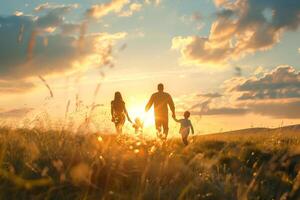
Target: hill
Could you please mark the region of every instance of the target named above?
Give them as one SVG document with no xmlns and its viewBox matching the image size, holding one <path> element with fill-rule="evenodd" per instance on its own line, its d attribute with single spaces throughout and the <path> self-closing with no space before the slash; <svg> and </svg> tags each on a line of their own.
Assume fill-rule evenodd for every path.
<svg viewBox="0 0 300 200">
<path fill-rule="evenodd" d="M 285 133 L 300 133 L 300 124 L 296 124 L 298 125 L 292 125 L 275 128 L 251 128 L 238 130 L 223 132 L 218 133 L 214 133 L 211 135 L 219 134 L 223 135 L 232 134 L 230 135 L 237 134 L 272 134 L 276 133 L 275 134 L 280 132 Z"/>
</svg>

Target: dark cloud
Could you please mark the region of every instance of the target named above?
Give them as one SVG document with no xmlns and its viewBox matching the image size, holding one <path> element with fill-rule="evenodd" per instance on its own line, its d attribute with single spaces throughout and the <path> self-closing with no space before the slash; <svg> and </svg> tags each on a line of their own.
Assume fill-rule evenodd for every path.
<svg viewBox="0 0 300 200">
<path fill-rule="evenodd" d="M 294 102 L 264 102 L 256 103 L 248 105 L 250 111 L 254 113 L 266 116 L 270 116 L 274 118 L 280 118 L 299 119 L 300 117 L 300 101 L 296 101 Z"/>
<path fill-rule="evenodd" d="M 44 12 L 46 11 L 45 15 L 39 16 L 38 16 L 36 21 L 35 23 L 38 29 L 39 28 L 57 27 L 64 24 L 65 18 L 64 20 L 64 15 L 76 8 L 79 6 L 76 4 L 65 5 L 53 4 L 46 3 L 40 5 L 35 8 L 35 11 L 39 13 L 40 12 Z"/>
<path fill-rule="evenodd" d="M 236 67 L 234 68 L 235 72 L 235 76 L 242 76 L 242 69 L 240 67 Z"/>
<path fill-rule="evenodd" d="M 290 66 L 285 66 L 283 67 L 279 67 L 269 73 L 267 73 L 261 78 L 255 79 L 251 78 L 242 83 L 239 84 L 233 87 L 233 91 L 241 92 L 243 94 L 237 99 L 242 100 L 265 99 L 277 99 L 296 98 L 300 98 L 300 72 L 296 72 L 294 68 Z"/>
<path fill-rule="evenodd" d="M 79 47 L 78 31 L 80 26 L 76 24 L 64 21 L 64 14 L 73 8 L 70 6 L 63 6 L 49 7 L 45 6 L 37 10 L 45 12 L 46 14 L 37 18 L 33 16 L 0 16 L 0 84 L 0 92 L 11 92 L 15 91 L 20 92 L 32 89 L 34 85 L 28 81 L 31 77 L 44 76 L 51 74 L 58 74 L 71 71 L 79 68 L 84 69 L 93 66 L 99 66 L 111 62 L 112 47 L 117 40 L 122 38 L 127 34 L 123 33 L 110 34 L 103 33 L 86 34 L 82 40 Z M 16 86 L 21 86 L 18 90 Z"/>
<path fill-rule="evenodd" d="M 199 94 L 196 96 L 201 98 L 197 101 L 201 101 L 200 102 L 196 104 L 189 108 L 189 110 L 191 110 L 198 115 L 208 115 L 206 114 L 211 113 L 211 106 L 210 106 L 214 99 L 217 99 L 224 96 L 218 93 L 202 93 L 204 94 Z"/>
<path fill-rule="evenodd" d="M 82 24 L 70 23 L 65 23 L 60 26 L 60 27 L 62 34 L 67 35 L 69 35 L 79 32 L 81 25 Z"/>
<path fill-rule="evenodd" d="M 204 101 L 196 104 L 191 107 L 190 110 L 200 109 L 200 112 L 198 113 L 203 113 L 207 112 L 208 109 L 209 111 L 209 104 L 211 103 L 211 99 Z"/>
<path fill-rule="evenodd" d="M 66 36 L 59 34 L 48 35 L 48 46 L 44 47 L 43 36 L 37 35 L 35 39 L 34 59 L 28 62 L 27 55 L 27 48 L 30 36 L 34 29 L 35 24 L 31 17 L 23 16 L 17 17 L 14 16 L 10 17 L 0 17 L 0 23 L 3 25 L 0 29 L 0 43 L 4 45 L 0 47 L 0 79 L 21 79 L 40 74 L 43 75 L 60 71 L 64 71 L 71 68 L 71 64 L 79 55 L 74 45 L 76 42 L 76 38 Z M 22 44 L 18 44 L 17 40 L 18 34 L 18 30 L 22 23 L 24 26 L 24 42 Z M 86 52 L 85 56 L 90 52 Z"/>
<path fill-rule="evenodd" d="M 240 107 L 229 107 L 213 108 L 208 104 L 211 102 L 206 102 L 205 106 L 203 106 L 205 104 L 201 104 L 197 105 L 198 107 L 202 106 L 202 109 L 200 109 L 200 111 L 195 110 L 196 106 L 192 110 L 192 114 L 197 115 L 203 116 L 210 115 L 243 115 L 253 113 L 251 114 L 256 114 L 264 116 L 268 116 L 273 118 L 292 119 L 296 119 L 300 118 L 300 101 L 297 101 L 293 102 L 284 102 L 286 103 L 280 102 L 253 102 L 245 104 Z"/>
<path fill-rule="evenodd" d="M 211 98 L 218 98 L 224 96 L 222 94 L 218 93 L 204 93 L 202 94 L 201 94 L 196 95 L 200 97 Z"/>
<path fill-rule="evenodd" d="M 300 118 L 300 72 L 295 70 L 292 66 L 279 66 L 269 72 L 265 73 L 259 78 L 252 76 L 248 78 L 236 77 L 225 82 L 222 87 L 225 89 L 224 95 L 217 93 L 211 93 L 196 95 L 201 98 L 197 100 L 200 102 L 189 108 L 193 113 L 201 116 L 204 115 L 235 115 L 254 114 L 272 117 L 272 118 L 293 119 Z"/>
<path fill-rule="evenodd" d="M 233 108 L 227 107 L 223 107 L 221 108 L 217 108 L 207 109 L 206 111 L 202 112 L 192 112 L 192 114 L 197 115 L 243 115 L 249 113 L 249 109 L 245 108 Z"/>
<path fill-rule="evenodd" d="M 285 31 L 294 31 L 298 29 L 300 24 L 300 1 L 294 0 L 237 0 L 233 1 L 219 0 L 215 0 L 218 9 L 217 17 L 211 27 L 210 34 L 208 37 L 195 36 L 183 37 L 175 37 L 172 42 L 172 48 L 180 50 L 184 61 L 187 63 L 206 64 L 226 63 L 230 60 L 239 58 L 253 52 L 266 50 L 272 48 L 275 44 L 279 42 L 282 35 Z"/>
<path fill-rule="evenodd" d="M 56 27 L 62 24 L 64 20 L 62 14 L 61 15 L 57 15 L 56 13 L 49 12 L 51 13 L 49 13 L 44 16 L 38 18 L 36 22 L 36 25 L 40 28 Z"/>
</svg>

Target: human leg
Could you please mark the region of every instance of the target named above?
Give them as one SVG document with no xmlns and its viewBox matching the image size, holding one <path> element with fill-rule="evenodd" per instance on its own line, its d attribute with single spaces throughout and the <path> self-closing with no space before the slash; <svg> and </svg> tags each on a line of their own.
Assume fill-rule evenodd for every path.
<svg viewBox="0 0 300 200">
<path fill-rule="evenodd" d="M 182 140 L 185 146 L 186 144 L 186 147 L 189 143 L 188 142 L 188 137 L 186 136 L 182 136 Z"/>
<path fill-rule="evenodd" d="M 122 115 L 117 116 L 116 118 L 115 125 L 117 134 L 122 134 L 122 129 L 125 123 L 125 115 L 122 114 Z"/>
<path fill-rule="evenodd" d="M 187 131 L 183 131 L 182 133 L 181 131 L 182 140 L 185 146 L 186 144 L 186 147 L 189 143 L 188 142 L 188 137 L 189 133 Z"/>
<path fill-rule="evenodd" d="M 167 138 L 169 129 L 168 125 L 168 121 L 164 120 L 162 125 L 163 127 L 163 133 L 166 140 Z"/>
<path fill-rule="evenodd" d="M 122 134 L 122 127 L 124 127 L 120 124 L 117 124 L 115 125 L 117 134 Z"/>
<path fill-rule="evenodd" d="M 158 137 L 160 137 L 161 131 L 161 120 L 159 118 L 155 118 L 155 125 L 156 129 L 157 133 L 156 131 Z"/>
<path fill-rule="evenodd" d="M 160 120 L 155 120 L 156 131 L 157 130 L 159 132 L 161 132 L 161 124 Z"/>
</svg>

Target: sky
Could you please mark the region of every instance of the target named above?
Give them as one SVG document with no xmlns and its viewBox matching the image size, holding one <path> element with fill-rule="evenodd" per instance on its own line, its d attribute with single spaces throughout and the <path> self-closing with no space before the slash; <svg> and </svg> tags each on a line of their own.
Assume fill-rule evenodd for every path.
<svg viewBox="0 0 300 200">
<path fill-rule="evenodd" d="M 0 0 L 0 91 L 1 95 L 0 106 L 0 116 L 3 120 L 9 118 L 28 118 L 44 112 L 56 117 L 65 117 L 67 112 L 75 113 L 79 106 L 87 108 L 99 105 L 95 112 L 102 118 L 109 117 L 107 113 L 115 91 L 121 91 L 130 114 L 136 117 L 143 114 L 144 107 L 152 93 L 156 91 L 157 83 L 164 83 L 166 91 L 171 94 L 175 102 L 178 118 L 186 110 L 190 110 L 199 133 L 208 133 L 254 127 L 274 127 L 300 123 L 300 1 L 292 0 L 78 0 L 43 1 L 39 0 Z M 108 125 L 114 126 L 107 120 Z"/>
</svg>

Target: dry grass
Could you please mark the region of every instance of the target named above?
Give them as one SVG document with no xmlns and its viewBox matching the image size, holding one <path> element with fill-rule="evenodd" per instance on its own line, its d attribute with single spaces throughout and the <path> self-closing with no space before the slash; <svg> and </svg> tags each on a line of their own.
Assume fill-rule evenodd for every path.
<svg viewBox="0 0 300 200">
<path fill-rule="evenodd" d="M 254 130 L 248 132 L 205 136 L 196 136 L 191 139 L 191 143 L 188 147 L 184 147 L 179 139 L 173 139 L 164 143 L 154 140 L 148 140 L 142 137 L 124 135 L 120 136 L 88 135 L 72 134 L 66 131 L 42 131 L 35 129 L 23 129 L 13 130 L 4 127 L 0 132 L 0 199 L 171 199 L 204 199 L 219 200 L 274 199 L 299 199 L 300 173 L 300 151 L 299 146 L 300 138 L 296 132 L 284 132 L 280 130 L 260 132 L 256 134 Z"/>
</svg>

